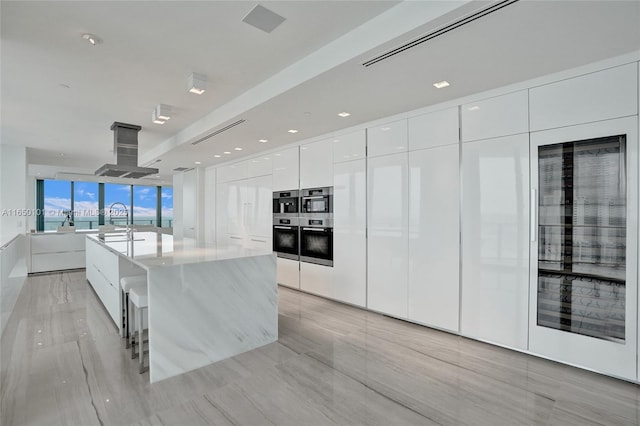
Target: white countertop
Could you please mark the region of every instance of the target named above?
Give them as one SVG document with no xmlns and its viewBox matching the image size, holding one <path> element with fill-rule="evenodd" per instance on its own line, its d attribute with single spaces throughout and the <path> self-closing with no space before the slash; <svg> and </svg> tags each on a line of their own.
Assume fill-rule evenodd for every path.
<svg viewBox="0 0 640 426">
<path fill-rule="evenodd" d="M 124 233 L 88 234 L 87 238 L 95 241 L 116 254 L 124 255 L 140 266 L 146 269 L 157 267 L 206 262 L 218 260 L 239 258 L 274 254 L 270 252 L 240 248 L 225 250 L 219 250 L 208 247 L 197 247 L 192 239 L 185 239 L 181 241 L 174 241 L 173 236 L 156 232 L 133 232 L 133 241 L 127 241 Z"/>
</svg>

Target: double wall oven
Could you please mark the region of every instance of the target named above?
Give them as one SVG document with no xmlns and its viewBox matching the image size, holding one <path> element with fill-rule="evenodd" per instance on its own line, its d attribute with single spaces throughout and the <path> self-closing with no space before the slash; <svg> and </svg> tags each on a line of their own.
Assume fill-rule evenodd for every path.
<svg viewBox="0 0 640 426">
<path fill-rule="evenodd" d="M 296 190 L 273 192 L 273 249 L 279 257 L 327 266 L 333 266 L 333 188 L 329 187 L 305 189 L 301 191 Z"/>
</svg>

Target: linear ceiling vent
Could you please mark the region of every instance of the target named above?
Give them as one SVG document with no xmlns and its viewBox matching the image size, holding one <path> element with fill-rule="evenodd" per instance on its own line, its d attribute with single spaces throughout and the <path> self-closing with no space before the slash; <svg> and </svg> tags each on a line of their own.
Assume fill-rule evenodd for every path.
<svg viewBox="0 0 640 426">
<path fill-rule="evenodd" d="M 245 122 L 247 120 L 241 119 L 224 127 L 213 132 L 193 142 L 192 141 L 192 145 L 196 145 L 207 140 L 208 139 L 226 131 Z"/>
<path fill-rule="evenodd" d="M 383 54 L 373 58 L 363 63 L 363 66 L 368 67 L 385 60 L 398 54 L 442 35 L 446 33 L 490 14 L 516 2 L 520 0 L 501 0 L 487 7 L 475 12 L 468 16 L 459 19 L 447 25 L 429 33 L 421 36 L 414 40 L 406 43 Z"/>
<path fill-rule="evenodd" d="M 191 170 L 193 170 L 193 168 L 183 167 L 176 167 L 178 168 L 174 168 L 173 171 L 178 172 L 183 172 Z"/>
</svg>

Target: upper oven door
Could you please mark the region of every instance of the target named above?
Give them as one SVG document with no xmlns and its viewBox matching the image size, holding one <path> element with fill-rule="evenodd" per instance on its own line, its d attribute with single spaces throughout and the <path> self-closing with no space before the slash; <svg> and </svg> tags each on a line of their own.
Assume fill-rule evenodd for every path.
<svg viewBox="0 0 640 426">
<path fill-rule="evenodd" d="M 333 228 L 317 227 L 301 227 L 301 245 L 300 254 L 303 261 L 328 265 L 332 265 L 333 259 Z"/>
<path fill-rule="evenodd" d="M 294 259 L 298 259 L 299 246 L 298 241 L 299 230 L 298 226 L 276 225 L 273 228 L 273 251 L 279 254 L 277 256 Z"/>
</svg>

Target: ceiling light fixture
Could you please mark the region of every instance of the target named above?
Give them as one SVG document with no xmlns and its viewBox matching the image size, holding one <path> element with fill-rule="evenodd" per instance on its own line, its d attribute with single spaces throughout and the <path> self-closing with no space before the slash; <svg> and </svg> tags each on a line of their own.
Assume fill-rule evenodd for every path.
<svg viewBox="0 0 640 426">
<path fill-rule="evenodd" d="M 87 33 L 82 35 L 82 38 L 86 40 L 92 45 L 94 46 L 102 43 L 102 39 L 94 34 Z"/>
<path fill-rule="evenodd" d="M 171 107 L 168 105 L 162 104 L 158 104 L 156 107 L 156 117 L 161 120 L 168 121 L 171 117 Z"/>
<path fill-rule="evenodd" d="M 233 148 L 237 151 L 242 151 L 243 148 L 239 147 Z"/>
<path fill-rule="evenodd" d="M 200 95 L 204 93 L 206 89 L 207 79 L 206 75 L 196 73 L 192 73 L 189 77 L 187 87 L 188 85 L 188 91 L 192 93 Z"/>
<path fill-rule="evenodd" d="M 197 165 L 200 165 L 202 163 L 199 161 L 195 161 L 196 166 Z"/>
<path fill-rule="evenodd" d="M 290 129 L 289 131 L 288 129 L 288 132 L 293 134 L 298 133 L 298 130 L 294 129 Z"/>
<path fill-rule="evenodd" d="M 217 154 L 213 156 L 216 158 L 220 158 L 222 156 Z"/>
<path fill-rule="evenodd" d="M 156 124 L 164 124 L 165 122 L 166 121 L 161 119 L 157 116 L 157 112 L 155 108 L 152 112 L 152 122 Z"/>
<path fill-rule="evenodd" d="M 444 80 L 443 81 L 437 82 L 433 84 L 433 86 L 439 89 L 442 88 L 449 86 L 450 86 L 450 83 Z"/>
<path fill-rule="evenodd" d="M 480 109 L 480 107 L 476 105 L 474 106 L 473 106 L 467 109 L 470 111 L 475 111 Z"/>
<path fill-rule="evenodd" d="M 338 117 L 339 116 L 344 118 L 350 116 L 351 114 L 347 112 L 340 112 L 342 113 L 338 113 Z"/>
<path fill-rule="evenodd" d="M 232 153 L 228 151 L 227 151 L 226 151 L 223 153 L 228 155 Z"/>
<path fill-rule="evenodd" d="M 265 143 L 269 141 L 266 139 L 260 139 L 259 142 L 261 143 Z"/>
</svg>

